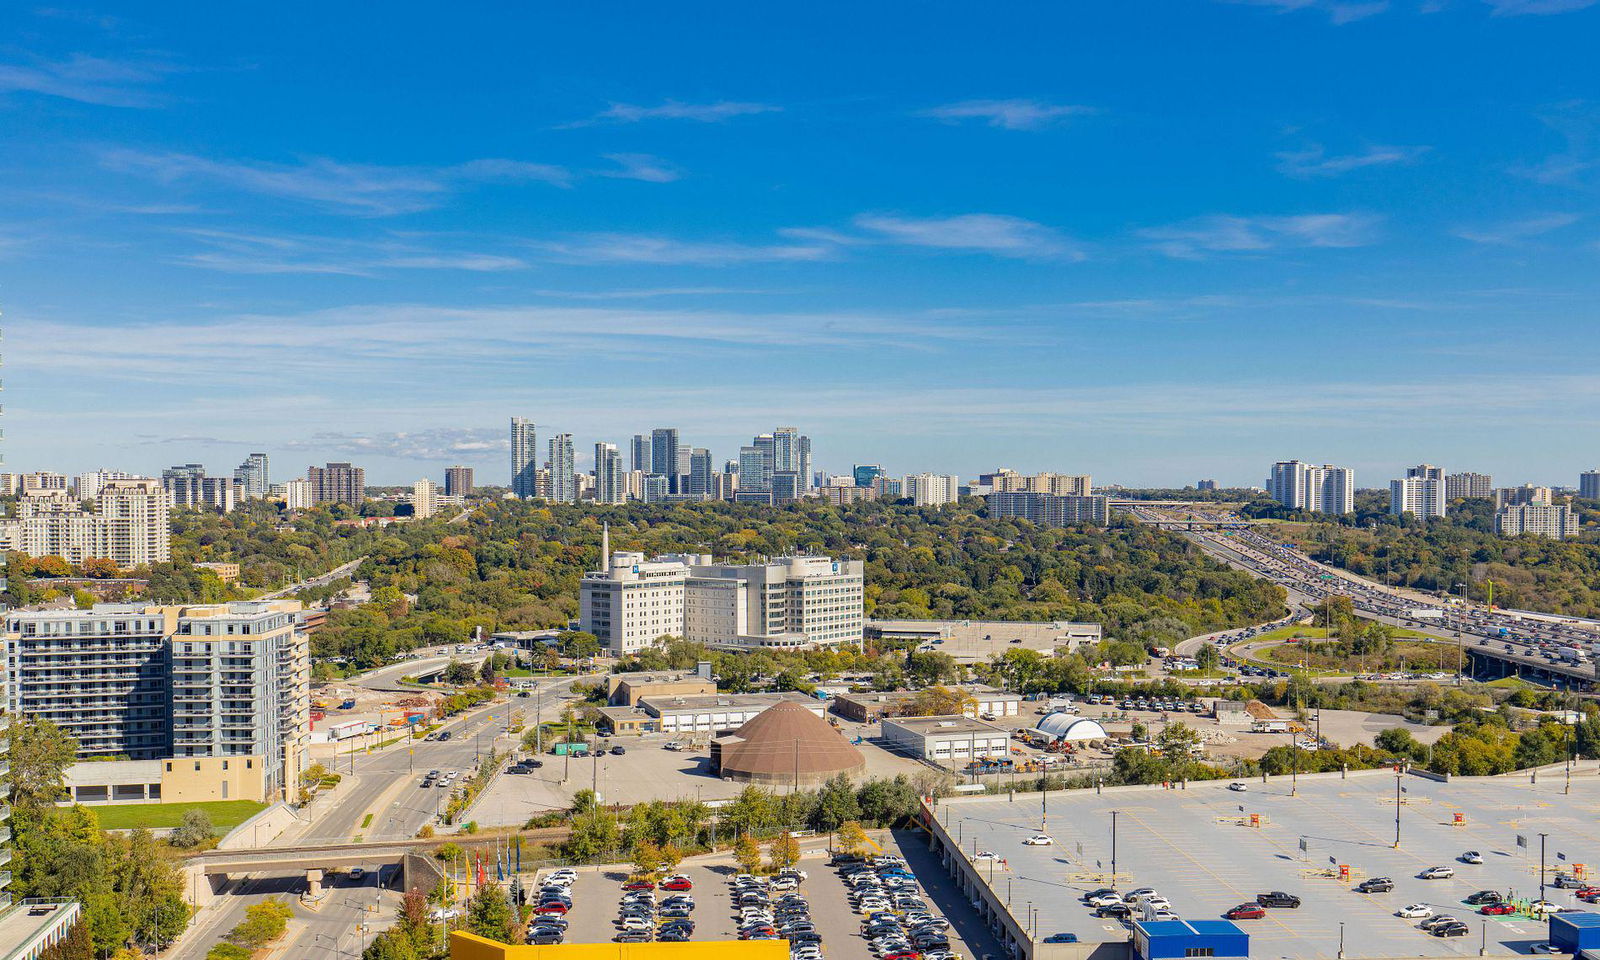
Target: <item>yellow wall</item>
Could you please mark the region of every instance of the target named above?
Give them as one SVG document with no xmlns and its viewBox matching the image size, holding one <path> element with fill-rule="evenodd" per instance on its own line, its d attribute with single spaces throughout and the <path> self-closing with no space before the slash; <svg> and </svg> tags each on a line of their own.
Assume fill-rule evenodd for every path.
<svg viewBox="0 0 1600 960">
<path fill-rule="evenodd" d="M 187 757 L 170 758 L 162 761 L 161 784 L 161 803 L 182 803 L 233 800 L 265 801 L 265 764 L 260 756 L 231 756 L 225 758 L 209 757 L 205 758 Z"/>
<path fill-rule="evenodd" d="M 623 944 L 611 943 L 545 945 L 504 945 L 469 933 L 455 932 L 451 934 L 451 960 L 703 960 L 789 960 L 789 946 L 786 940 Z"/>
</svg>

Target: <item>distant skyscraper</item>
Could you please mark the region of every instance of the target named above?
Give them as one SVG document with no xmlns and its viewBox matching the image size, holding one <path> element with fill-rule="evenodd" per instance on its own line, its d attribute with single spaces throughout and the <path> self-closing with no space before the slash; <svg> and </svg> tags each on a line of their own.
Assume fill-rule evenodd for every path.
<svg viewBox="0 0 1600 960">
<path fill-rule="evenodd" d="M 1531 484 L 1525 484 L 1518 487 L 1499 488 L 1495 491 L 1496 509 L 1509 506 L 1530 505 L 1549 505 L 1553 503 L 1553 492 L 1550 487 Z"/>
<path fill-rule="evenodd" d="M 550 439 L 549 445 L 550 499 L 557 502 L 577 502 L 578 496 L 575 469 L 573 440 L 571 434 L 561 433 Z"/>
<path fill-rule="evenodd" d="M 1271 497 L 1287 507 L 1315 512 L 1342 514 L 1352 512 L 1355 484 L 1353 470 L 1326 464 L 1320 467 L 1294 460 L 1275 463 L 1267 483 L 1268 492 Z"/>
<path fill-rule="evenodd" d="M 1406 478 L 1391 481 L 1391 514 L 1398 516 L 1408 512 L 1418 517 L 1427 518 L 1443 517 L 1446 513 L 1447 498 L 1446 483 L 1443 469 L 1428 463 L 1408 468 Z"/>
<path fill-rule="evenodd" d="M 1217 481 L 1213 479 L 1204 479 L 1197 482 L 1197 490 L 1201 492 L 1209 492 L 1217 490 Z"/>
<path fill-rule="evenodd" d="M 459 465 L 455 465 L 446 468 L 444 485 L 445 495 L 453 497 L 463 497 L 470 496 L 474 490 L 474 470 L 470 467 Z"/>
<path fill-rule="evenodd" d="M 644 477 L 643 481 L 642 496 L 643 502 L 658 502 L 666 499 L 669 493 L 669 478 L 655 473 Z"/>
<path fill-rule="evenodd" d="M 960 477 L 953 475 L 940 475 L 926 473 L 905 476 L 903 484 L 903 495 L 911 499 L 915 506 L 938 506 L 959 500 Z"/>
<path fill-rule="evenodd" d="M 1586 499 L 1595 499 L 1600 500 L 1600 469 L 1580 473 L 1579 496 Z"/>
<path fill-rule="evenodd" d="M 308 466 L 307 479 L 310 485 L 311 500 L 314 504 L 340 502 L 359 507 L 365 499 L 364 469 L 347 462 L 339 463 L 330 462 L 323 467 Z"/>
<path fill-rule="evenodd" d="M 692 448 L 690 452 L 686 494 L 709 497 L 715 495 L 715 486 L 713 461 L 710 451 L 704 448 Z"/>
<path fill-rule="evenodd" d="M 536 428 L 533 421 L 520 417 L 513 417 L 510 422 L 511 490 L 515 496 L 525 499 L 535 496 L 538 465 L 538 456 L 536 440 Z"/>
<path fill-rule="evenodd" d="M 251 453 L 234 471 L 234 479 L 240 483 L 242 496 L 247 499 L 258 499 L 266 496 L 270 488 L 269 459 L 265 453 Z"/>
<path fill-rule="evenodd" d="M 1451 500 L 1467 498 L 1491 498 L 1493 494 L 1492 476 L 1471 472 L 1461 472 L 1447 475 L 1445 479 L 1446 499 Z"/>
<path fill-rule="evenodd" d="M 622 459 L 616 445 L 608 443 L 595 443 L 594 450 L 595 501 L 601 503 L 615 504 L 624 502 L 626 498 L 626 479 L 623 469 Z"/>
<path fill-rule="evenodd" d="M 884 468 L 878 464 L 855 464 L 852 472 L 855 485 L 861 487 L 871 487 L 875 479 L 886 475 Z"/>
<path fill-rule="evenodd" d="M 767 490 L 770 482 L 770 473 L 764 451 L 757 445 L 740 447 L 739 460 L 738 488 L 742 492 L 758 492 Z"/>
<path fill-rule="evenodd" d="M 629 469 L 647 474 L 652 471 L 652 455 L 651 438 L 641 434 L 636 434 L 631 438 L 630 447 L 630 460 Z"/>
<path fill-rule="evenodd" d="M 1579 518 L 1568 505 L 1554 505 L 1547 503 L 1530 502 L 1499 507 L 1495 515 L 1495 532 L 1504 536 L 1534 535 L 1556 539 L 1562 539 L 1577 536 L 1580 531 Z"/>
<path fill-rule="evenodd" d="M 667 478 L 668 484 L 668 492 L 676 492 L 676 479 L 678 472 L 678 453 L 679 443 L 677 428 L 654 428 L 651 435 L 651 457 L 650 474 Z"/>
</svg>

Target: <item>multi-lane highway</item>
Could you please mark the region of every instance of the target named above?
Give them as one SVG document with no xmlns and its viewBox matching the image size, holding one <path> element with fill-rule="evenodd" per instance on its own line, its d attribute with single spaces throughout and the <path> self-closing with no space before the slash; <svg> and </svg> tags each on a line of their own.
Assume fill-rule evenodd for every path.
<svg viewBox="0 0 1600 960">
<path fill-rule="evenodd" d="M 367 558 L 362 556 L 339 566 L 325 573 L 295 583 L 281 589 L 263 594 L 259 599 L 276 599 L 290 596 L 298 591 L 326 585 L 342 577 L 353 575 L 356 570 Z"/>
<path fill-rule="evenodd" d="M 1358 615 L 1445 640 L 1460 641 L 1466 654 L 1481 664 L 1500 665 L 1507 673 L 1531 673 L 1549 681 L 1587 689 L 1597 678 L 1595 658 L 1600 652 L 1600 622 L 1489 609 L 1462 603 L 1451 603 L 1414 591 L 1380 584 L 1317 561 L 1255 529 L 1206 529 L 1178 532 L 1217 559 L 1281 585 L 1287 591 L 1291 610 L 1317 604 L 1332 594 L 1348 597 Z M 1234 515 L 1206 504 L 1182 507 L 1133 505 L 1127 509 L 1142 522 L 1175 521 L 1191 515 L 1210 522 L 1224 522 Z M 1225 635 L 1220 642 L 1242 638 L 1260 629 Z"/>
<path fill-rule="evenodd" d="M 476 769 L 478 758 L 497 745 L 505 751 L 506 704 L 489 705 L 452 720 L 439 729 L 451 733 L 450 739 L 398 744 L 369 754 L 356 747 L 326 763 L 346 778 L 313 819 L 296 823 L 271 842 L 273 846 L 386 841 L 413 837 L 441 811 L 450 790 L 419 785 L 427 770 L 458 771 L 465 777 Z M 342 873 L 327 877 L 327 894 L 317 907 L 305 907 L 296 899 L 304 887 L 303 877 L 252 874 L 231 879 L 214 902 L 196 916 L 193 927 L 171 954 L 177 960 L 202 960 L 207 950 L 244 917 L 246 906 L 277 895 L 293 905 L 297 915 L 280 956 L 358 956 L 370 930 L 359 929 L 363 923 L 389 924 L 398 893 L 384 893 L 377 885 L 379 863 L 373 863 L 359 882 Z M 558 716 L 578 676 L 540 681 L 539 696 L 515 701 L 526 722 L 531 722 L 537 705 L 544 720 Z M 409 661 L 350 680 L 350 685 L 385 691 L 400 675 L 414 672 L 427 659 Z"/>
</svg>

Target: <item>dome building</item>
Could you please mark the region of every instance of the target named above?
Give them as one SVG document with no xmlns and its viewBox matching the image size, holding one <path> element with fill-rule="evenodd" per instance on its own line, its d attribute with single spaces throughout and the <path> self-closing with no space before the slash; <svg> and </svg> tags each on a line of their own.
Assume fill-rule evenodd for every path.
<svg viewBox="0 0 1600 960">
<path fill-rule="evenodd" d="M 1035 729 L 1053 740 L 1068 742 L 1090 742 L 1107 740 L 1109 736 L 1103 726 L 1096 720 L 1059 711 L 1050 714 L 1040 720 Z"/>
<path fill-rule="evenodd" d="M 763 785 L 815 786 L 840 773 L 857 774 L 865 769 L 865 756 L 823 719 L 799 704 L 788 702 L 771 707 L 740 726 L 734 734 L 713 740 L 711 746 L 711 766 L 714 773 L 726 779 Z"/>
</svg>

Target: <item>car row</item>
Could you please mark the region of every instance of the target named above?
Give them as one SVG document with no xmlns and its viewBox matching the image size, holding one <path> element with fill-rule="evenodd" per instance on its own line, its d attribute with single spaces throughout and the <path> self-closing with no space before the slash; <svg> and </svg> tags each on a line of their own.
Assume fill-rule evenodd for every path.
<svg viewBox="0 0 1600 960">
<path fill-rule="evenodd" d="M 1097 918 L 1131 921 L 1136 918 L 1144 920 L 1174 920 L 1178 918 L 1169 901 L 1152 888 L 1147 887 L 1139 888 L 1124 894 L 1108 887 L 1102 887 L 1088 892 L 1081 897 L 1082 901 L 1092 908 Z"/>
<path fill-rule="evenodd" d="M 437 787 L 448 788 L 453 786 L 459 774 L 455 769 L 443 772 L 437 769 L 432 769 L 427 772 L 419 784 L 421 788 Z"/>
<path fill-rule="evenodd" d="M 545 945 L 554 945 L 563 943 L 569 922 L 568 915 L 572 908 L 571 888 L 578 878 L 576 872 L 567 868 L 560 868 L 541 876 L 536 894 L 532 920 L 526 929 L 525 940 L 528 944 Z"/>
<path fill-rule="evenodd" d="M 790 866 L 768 880 L 748 874 L 737 874 L 729 880 L 739 940 L 788 940 L 792 960 L 822 960 L 822 938 L 812 919 L 808 900 L 798 889 L 808 875 L 804 871 Z"/>
<path fill-rule="evenodd" d="M 881 960 L 956 960 L 949 937 L 950 924 L 946 919 L 935 914 L 921 895 L 915 875 L 900 856 L 882 855 L 873 857 L 837 856 L 832 861 L 849 891 L 850 902 L 862 917 L 862 934 L 873 956 Z"/>
<path fill-rule="evenodd" d="M 691 917 L 696 905 L 694 898 L 689 893 L 694 884 L 686 875 L 674 874 L 657 882 L 643 876 L 623 882 L 617 917 L 615 941 L 621 943 L 664 942 L 688 942 L 693 936 L 695 924 Z M 672 893 L 660 901 L 655 898 L 657 889 Z"/>
</svg>

